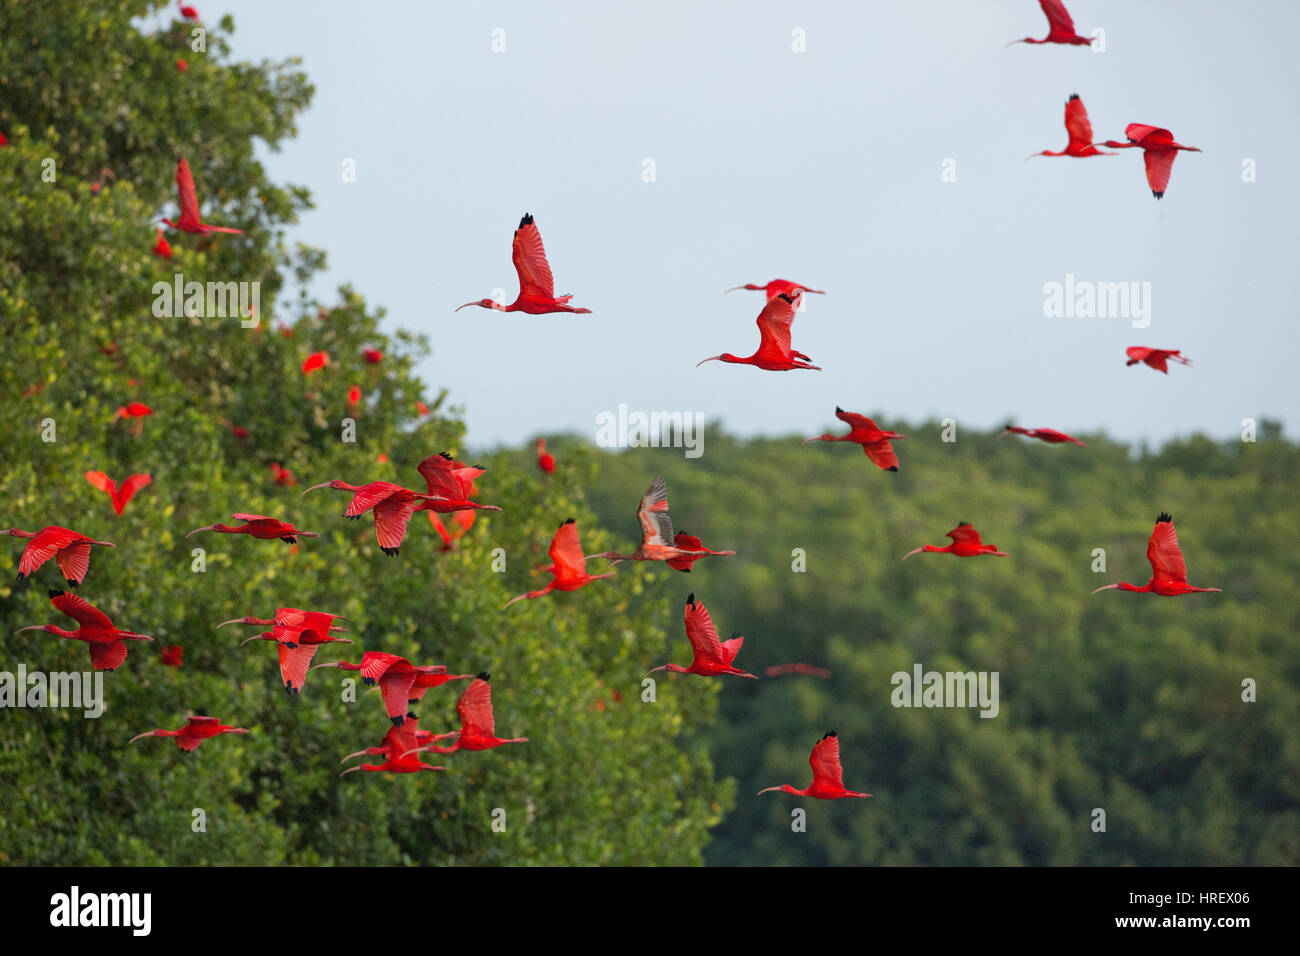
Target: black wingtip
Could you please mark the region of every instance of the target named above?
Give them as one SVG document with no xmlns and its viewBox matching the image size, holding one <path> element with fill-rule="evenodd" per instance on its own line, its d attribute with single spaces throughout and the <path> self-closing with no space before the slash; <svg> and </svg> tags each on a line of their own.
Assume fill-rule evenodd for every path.
<svg viewBox="0 0 1300 956">
<path fill-rule="evenodd" d="M 895 465 L 887 469 L 888 471 L 893 472 L 897 472 L 899 471 L 899 467 Z"/>
<path fill-rule="evenodd" d="M 838 736 L 837 731 L 833 730 L 829 730 L 821 739 L 824 740 L 830 738 L 837 738 Z"/>
<path fill-rule="evenodd" d="M 570 517 L 560 525 L 561 528 L 567 525 L 576 523 L 574 517 Z"/>
<path fill-rule="evenodd" d="M 48 594 L 49 598 L 53 599 L 65 593 L 61 590 L 55 589 L 49 589 Z"/>
<path fill-rule="evenodd" d="M 1164 192 L 1162 191 L 1157 191 L 1153 190 L 1153 196 L 1158 200 L 1162 199 Z"/>
<path fill-rule="evenodd" d="M 485 682 L 489 682 L 490 678 L 490 674 L 487 672 L 480 672 L 476 675 L 476 679 L 481 680 Z"/>
<path fill-rule="evenodd" d="M 1167 513 L 1161 512 L 1157 519 L 1157 524 L 1162 523 L 1172 523 L 1172 517 Z"/>
<path fill-rule="evenodd" d="M 835 410 L 837 414 L 842 413 L 843 413 L 843 409 L 839 406 L 837 405 Z"/>
<path fill-rule="evenodd" d="M 695 603 L 695 596 L 692 591 L 688 596 L 686 604 L 689 606 L 693 606 Z"/>
<path fill-rule="evenodd" d="M 777 297 L 788 303 L 793 304 L 793 299 L 789 294 L 782 293 Z"/>
<path fill-rule="evenodd" d="M 1079 94 L 1073 92 L 1069 97 L 1069 101 L 1072 101 L 1080 99 Z"/>
<path fill-rule="evenodd" d="M 957 527 L 963 527 L 970 526 L 970 522 L 962 520 L 958 523 Z"/>
<path fill-rule="evenodd" d="M 521 219 L 518 228 L 522 228 L 526 226 L 534 224 L 534 219 L 531 213 L 525 213 Z"/>
</svg>

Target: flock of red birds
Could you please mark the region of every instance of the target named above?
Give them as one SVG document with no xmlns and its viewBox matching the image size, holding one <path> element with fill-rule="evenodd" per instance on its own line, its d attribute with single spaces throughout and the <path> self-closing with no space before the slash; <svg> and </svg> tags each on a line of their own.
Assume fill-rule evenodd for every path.
<svg viewBox="0 0 1300 956">
<path fill-rule="evenodd" d="M 242 641 L 263 640 L 276 644 L 282 685 L 290 696 L 301 694 L 310 671 L 326 666 L 359 673 L 364 684 L 376 686 L 391 724 L 379 745 L 347 755 L 383 758 L 345 769 L 407 773 L 446 769 L 422 761 L 419 754 L 484 750 L 528 740 L 497 737 L 488 674 L 451 674 L 443 664 L 417 665 L 395 654 L 367 650 L 356 663 L 341 660 L 312 664 L 319 647 L 349 642 L 336 614 L 283 607 L 267 618 L 250 616 L 222 622 L 266 628 Z M 381 480 L 358 485 L 337 478 L 309 486 L 302 495 L 323 488 L 348 492 L 345 519 L 371 518 L 379 547 L 390 557 L 398 556 L 412 515 L 423 510 L 448 551 L 472 525 L 477 511 L 502 508 L 474 501 L 483 471 L 443 453 L 426 457 L 416 468 L 426 487 L 423 492 Z M 685 573 L 701 558 L 734 555 L 735 551 L 708 549 L 698 537 L 673 530 L 663 478 L 654 478 L 637 510 L 641 541 L 630 554 L 612 550 L 585 556 L 574 518 L 561 522 L 549 546 L 551 582 L 511 599 L 504 607 L 559 591 L 573 591 L 615 575 L 614 566 L 623 561 L 658 562 Z M 734 288 L 764 292 L 766 302 L 757 319 L 761 339 L 755 353 L 742 357 L 727 352 L 701 360 L 750 365 L 766 371 L 818 370 L 808 355 L 792 348 L 791 327 L 804 295 L 826 293 L 785 279 Z M 1094 142 L 1083 100 L 1074 94 L 1066 104 L 1065 121 L 1069 139 L 1066 149 L 1033 154 L 1082 158 L 1108 154 L 1098 148 L 1143 150 L 1148 181 L 1157 200 L 1165 194 L 1176 152 L 1198 150 L 1177 143 L 1169 131 L 1144 124 L 1129 124 L 1125 141 Z M 460 306 L 532 314 L 591 312 L 569 304 L 573 295 L 555 295 L 552 273 L 534 217 L 525 213 L 514 234 L 512 255 L 520 292 L 508 306 L 486 298 Z M 24 627 L 88 644 L 94 670 L 114 670 L 126 662 L 128 641 L 151 641 L 148 636 L 117 627 L 103 612 L 76 594 L 51 588 L 50 604 L 79 626 L 69 631 L 52 624 Z M 93 548 L 115 546 L 57 525 L 32 532 L 13 527 L 0 533 L 28 540 L 17 566 L 20 582 L 53 558 L 68 588 L 76 588 L 87 576 Z M 686 600 L 684 622 L 693 657 L 689 665 L 666 663 L 651 670 L 702 676 L 756 677 L 734 665 L 745 639 L 737 634 L 722 641 L 708 609 L 692 594 Z M 1160 514 L 1147 546 L 1153 576 L 1142 586 L 1122 582 L 1101 588 L 1175 596 L 1220 589 L 1190 586 L 1171 516 Z M 897 473 L 900 463 L 892 442 L 908 437 L 877 426 L 871 418 L 836 407 L 835 415 L 851 429 L 844 435 L 825 434 L 805 440 L 856 443 L 878 469 Z M 810 759 L 814 779 L 806 789 L 785 785 L 763 789 L 822 799 L 870 797 L 843 786 L 838 736 L 832 731 L 815 744 Z M 461 727 L 439 734 L 420 729 L 413 709 L 428 690 L 456 681 L 469 681 L 456 704 Z M 236 512 L 234 525 L 217 523 L 191 530 L 289 542 L 319 537 L 279 518 Z M 180 215 L 162 223 L 189 235 L 240 234 L 238 229 L 203 222 L 193 176 L 184 157 L 176 168 Z M 922 545 L 907 554 L 944 553 L 960 557 L 1005 556 L 965 520 L 948 532 L 948 546 Z M 155 729 L 136 736 L 173 737 L 182 751 L 193 751 L 206 739 L 228 733 L 249 733 L 208 716 L 192 716 L 181 729 Z M 1085 46 L 1061 0 L 1039 0 L 1051 26 L 1047 38 L 1011 41 Z M 87 472 L 84 477 L 109 496 L 116 514 L 152 479 L 146 474 L 130 475 L 119 485 L 102 472 Z M 1168 361 L 1190 364 L 1175 350 L 1128 348 L 1128 365 L 1142 363 L 1166 373 Z M 1051 443 L 1087 444 L 1055 429 L 1007 426 L 1005 431 Z M 113 420 L 129 420 L 137 431 L 152 410 L 138 401 L 119 408 Z M 766 675 L 800 674 L 828 678 L 826 670 L 794 662 L 767 669 Z M 536 447 L 538 469 L 551 474 L 557 465 L 543 438 Z M 303 363 L 306 375 L 328 364 L 328 354 L 317 351 Z M 276 461 L 271 474 L 278 485 L 296 485 L 295 477 Z M 153 252 L 168 259 L 173 252 L 159 226 Z M 165 663 L 181 666 L 181 647 L 165 648 Z M 610 562 L 604 573 L 590 574 L 585 563 L 596 558 Z M 371 348 L 365 361 L 376 365 L 384 356 Z M 182 4 L 182 15 L 197 20 L 198 12 Z"/>
</svg>

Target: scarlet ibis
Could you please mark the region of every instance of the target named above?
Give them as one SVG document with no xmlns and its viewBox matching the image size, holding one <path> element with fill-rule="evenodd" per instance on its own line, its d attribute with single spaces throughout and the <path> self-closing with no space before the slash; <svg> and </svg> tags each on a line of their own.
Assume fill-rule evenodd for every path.
<svg viewBox="0 0 1300 956">
<path fill-rule="evenodd" d="M 811 676 L 823 679 L 830 679 L 833 673 L 828 669 L 800 662 L 793 662 L 785 664 L 771 666 L 765 669 L 765 676 L 770 677 L 786 676 L 792 674 Z"/>
<path fill-rule="evenodd" d="M 297 529 L 292 523 L 282 521 L 265 516 L 247 513 L 235 513 L 231 517 L 245 523 L 235 526 L 220 523 L 195 529 L 187 534 L 186 539 L 197 533 L 207 531 L 228 534 L 247 534 L 259 540 L 269 540 L 277 538 L 290 544 L 297 544 L 297 537 L 317 538 L 320 534 Z"/>
<path fill-rule="evenodd" d="M 1037 439 L 1049 443 L 1073 443 L 1083 447 L 1087 447 L 1086 443 L 1054 429 L 1046 428 L 1027 428 L 1017 427 L 1011 424 L 1007 424 L 1003 432 L 997 437 L 1002 438 L 1009 434 L 1018 434 Z"/>
<path fill-rule="evenodd" d="M 726 641 L 720 641 L 716 626 L 703 602 L 697 602 L 692 592 L 686 602 L 684 616 L 687 636 L 693 650 L 693 662 L 685 667 L 670 663 L 650 669 L 647 674 L 666 669 L 672 673 L 693 674 L 705 676 L 732 675 L 757 679 L 754 675 L 733 666 L 733 662 L 744 643 L 744 637 L 736 634 Z"/>
<path fill-rule="evenodd" d="M 555 460 L 554 456 L 546 451 L 546 439 L 542 437 L 538 439 L 536 448 L 537 454 L 537 461 L 539 469 L 544 472 L 549 474 L 554 472 L 555 466 Z"/>
<path fill-rule="evenodd" d="M 571 307 L 567 303 L 573 298 L 572 294 L 555 297 L 552 274 L 538 229 L 531 214 L 524 214 L 514 234 L 512 255 L 520 287 L 518 295 L 513 303 L 504 306 L 488 298 L 464 304 L 455 310 L 475 306 L 506 312 L 518 311 L 530 314 L 564 313 L 589 314 L 591 309 Z"/>
<path fill-rule="evenodd" d="M 162 665 L 179 668 L 183 666 L 183 646 L 178 644 L 167 646 L 162 648 L 160 657 Z"/>
<path fill-rule="evenodd" d="M 1147 557 L 1152 569 L 1152 576 L 1146 585 L 1137 586 L 1124 582 L 1107 585 L 1094 590 L 1093 595 L 1101 590 L 1114 589 L 1131 592 L 1152 593 L 1163 596 L 1178 596 L 1191 593 L 1206 592 L 1219 592 L 1223 589 L 1195 587 L 1188 584 L 1185 562 L 1177 538 L 1171 515 L 1162 512 L 1158 517 L 1148 544 Z"/>
<path fill-rule="evenodd" d="M 801 790 L 789 785 L 769 787 L 759 791 L 760 795 L 766 792 L 777 791 L 820 799 L 863 798 L 872 797 L 871 793 L 861 793 L 848 790 L 843 786 L 838 734 L 833 730 L 825 734 L 813 748 L 809 762 L 813 772 L 813 782 L 806 788 Z"/>
<path fill-rule="evenodd" d="M 855 413 L 846 412 L 837 406 L 835 411 L 836 417 L 850 426 L 851 431 L 847 435 L 836 436 L 828 433 L 804 440 L 803 444 L 815 441 L 837 442 L 846 441 L 860 444 L 868 458 L 881 469 L 893 472 L 899 471 L 898 459 L 890 440 L 907 438 L 908 436 L 880 429 L 871 418 Z"/>
<path fill-rule="evenodd" d="M 157 729 L 138 734 L 128 742 L 134 742 L 145 737 L 155 736 L 160 737 L 174 737 L 179 749 L 186 752 L 194 751 L 205 740 L 228 733 L 237 734 L 246 734 L 251 732 L 244 728 L 223 725 L 219 718 L 197 715 L 189 717 L 185 726 L 175 730 Z"/>
<path fill-rule="evenodd" d="M 322 635 L 326 635 L 333 631 L 347 631 L 347 629 L 333 622 L 339 620 L 351 623 L 347 618 L 337 615 L 324 612 L 307 611 L 297 608 L 284 607 L 276 609 L 274 617 L 265 619 L 249 616 L 224 621 L 215 626 L 219 628 L 231 624 L 243 624 L 261 626 L 270 626 L 295 630 L 311 630 Z"/>
<path fill-rule="evenodd" d="M 2 133 L 0 133 L 0 148 L 7 147 L 8 143 L 7 137 Z"/>
<path fill-rule="evenodd" d="M 674 536 L 674 544 L 676 548 L 690 552 L 699 552 L 684 556 L 667 559 L 666 564 L 673 569 L 689 573 L 693 564 L 704 556 L 731 556 L 735 554 L 735 550 L 713 550 L 704 546 L 700 538 L 679 530 Z"/>
<path fill-rule="evenodd" d="M 398 555 L 411 516 L 421 504 L 440 496 L 420 493 L 386 481 L 375 481 L 356 487 L 340 478 L 308 487 L 302 494 L 324 487 L 354 492 L 343 516 L 357 521 L 372 508 L 376 539 L 382 551 L 391 558 Z"/>
<path fill-rule="evenodd" d="M 702 549 L 688 549 L 678 546 L 668 511 L 666 485 L 662 476 L 657 476 L 641 500 L 637 513 L 637 517 L 642 529 L 642 542 L 631 555 L 610 551 L 586 556 L 587 560 L 597 557 L 607 558 L 614 564 L 627 560 L 642 561 L 668 561 L 679 558 L 698 558 L 718 553 Z"/>
<path fill-rule="evenodd" d="M 297 481 L 291 470 L 285 467 L 279 461 L 271 461 L 270 466 L 271 476 L 275 484 L 283 486 L 295 486 Z"/>
<path fill-rule="evenodd" d="M 553 580 L 540 590 L 529 591 L 513 598 L 503 606 L 507 607 L 520 600 L 540 598 L 553 590 L 574 591 L 593 581 L 614 576 L 616 572 L 612 571 L 593 576 L 587 573 L 575 519 L 569 518 L 559 526 L 549 548 L 549 555 L 553 563 L 546 570 L 553 574 Z"/>
<path fill-rule="evenodd" d="M 782 294 L 792 295 L 797 292 L 804 293 L 826 294 L 825 291 L 813 289 L 804 285 L 783 279 L 774 279 L 764 285 L 759 285 L 751 283 L 729 289 L 725 292 L 740 290 L 765 291 L 768 301 Z"/>
<path fill-rule="evenodd" d="M 302 373 L 306 375 L 323 367 L 329 364 L 329 357 L 327 352 L 323 351 L 318 351 L 310 354 L 304 361 L 301 368 Z"/>
<path fill-rule="evenodd" d="M 133 402 L 127 405 L 119 407 L 114 414 L 113 421 L 121 419 L 134 421 L 133 434 L 139 436 L 142 432 L 144 418 L 153 414 L 153 410 L 146 404 L 139 402 Z"/>
<path fill-rule="evenodd" d="M 443 514 L 469 509 L 497 511 L 503 510 L 498 506 L 480 504 L 470 500 L 475 491 L 474 485 L 475 479 L 485 473 L 485 469 L 477 466 L 469 467 L 456 462 L 448 453 L 444 452 L 426 458 L 416 467 L 426 482 L 429 498 L 418 505 L 416 510 L 432 511 Z"/>
<path fill-rule="evenodd" d="M 353 643 L 350 639 L 325 636 L 311 629 L 290 627 L 277 625 L 270 631 L 251 636 L 241 641 L 241 645 L 258 639 L 276 642 L 281 675 L 286 692 L 291 696 L 299 695 L 305 683 L 305 679 L 316 651 L 323 644 L 336 642 Z"/>
<path fill-rule="evenodd" d="M 20 627 L 15 633 L 31 630 L 39 630 L 67 639 L 83 641 L 89 645 L 93 670 L 116 670 L 128 657 L 124 640 L 152 641 L 152 637 L 117 628 L 106 614 L 79 596 L 52 589 L 47 591 L 52 605 L 62 613 L 78 622 L 78 628 L 73 631 L 66 631 L 54 625 Z"/>
<path fill-rule="evenodd" d="M 1139 148 L 1143 149 L 1147 181 L 1156 199 L 1161 199 L 1167 189 L 1174 160 L 1179 150 L 1201 152 L 1199 148 L 1185 146 L 1176 142 L 1169 130 L 1143 124 L 1131 123 L 1125 129 L 1126 142 L 1111 140 L 1104 141 L 1101 145 L 1116 149 Z"/>
<path fill-rule="evenodd" d="M 156 230 L 156 241 L 151 251 L 155 255 L 169 260 L 173 258 L 172 250 L 163 233 L 162 227 L 158 226 Z"/>
<path fill-rule="evenodd" d="M 178 58 L 175 62 L 175 66 L 178 71 L 183 73 L 188 71 L 188 62 L 183 58 Z"/>
<path fill-rule="evenodd" d="M 1042 39 L 1027 38 L 1010 41 L 1006 46 L 1016 43 L 1038 44 L 1053 43 L 1071 45 L 1090 46 L 1092 41 L 1088 38 L 1080 36 L 1076 33 L 1073 21 L 1061 0 L 1038 0 L 1049 22 L 1050 28 L 1048 36 Z"/>
<path fill-rule="evenodd" d="M 449 520 L 453 527 L 448 528 L 436 513 L 432 511 L 426 512 L 432 526 L 443 542 L 440 551 L 447 552 L 456 550 L 460 539 L 465 535 L 476 519 L 476 510 L 464 510 L 453 513 Z"/>
<path fill-rule="evenodd" d="M 89 471 L 84 473 L 84 477 L 95 487 L 109 496 L 115 513 L 121 515 L 136 493 L 151 483 L 152 477 L 148 474 L 134 474 L 125 479 L 120 487 L 104 473 L 99 471 Z"/>
<path fill-rule="evenodd" d="M 76 588 L 87 575 L 92 546 L 115 547 L 113 543 L 94 539 L 60 526 L 47 526 L 35 533 L 16 528 L 0 530 L 0 534 L 29 540 L 20 557 L 17 580 L 21 581 L 36 570 L 54 555 L 60 571 L 70 587 Z"/>
<path fill-rule="evenodd" d="M 193 177 L 186 160 L 182 156 L 177 165 L 176 178 L 181 213 L 178 222 L 165 218 L 161 222 L 171 227 L 188 233 L 204 235 L 219 233 L 242 234 L 243 230 L 206 224 L 201 222 L 200 212 Z"/>
<path fill-rule="evenodd" d="M 311 668 L 335 667 L 348 671 L 360 671 L 364 685 L 373 685 L 378 683 L 387 713 L 394 726 L 402 726 L 408 712 L 408 704 L 419 698 L 412 697 L 411 690 L 421 675 L 441 676 L 447 673 L 444 665 L 414 666 L 405 658 L 383 652 L 367 652 L 363 653 L 361 662 L 357 664 L 341 661 L 318 664 Z"/>
<path fill-rule="evenodd" d="M 1093 142 L 1093 133 L 1086 109 L 1078 94 L 1071 94 L 1065 106 L 1065 124 L 1069 137 L 1067 145 L 1064 150 L 1057 152 L 1046 150 L 1032 154 L 1025 159 L 1041 156 L 1055 157 L 1064 156 L 1083 158 L 1100 155 L 1116 155 L 1097 149 Z"/>
<path fill-rule="evenodd" d="M 406 756 L 405 752 L 430 740 L 432 736 L 429 732 L 417 729 L 415 719 L 410 719 L 401 727 L 389 728 L 380 747 L 371 747 L 346 756 L 341 762 L 362 755 L 385 757 L 382 764 L 359 764 L 342 771 L 341 776 L 353 771 L 385 771 L 399 773 L 418 772 L 424 770 L 445 770 L 445 767 L 424 764 L 418 757 Z"/>
<path fill-rule="evenodd" d="M 383 351 L 373 348 L 365 348 L 362 353 L 364 360 L 367 364 L 379 364 L 383 358 Z"/>
<path fill-rule="evenodd" d="M 962 557 L 984 555 L 1011 556 L 997 550 L 995 545 L 982 543 L 978 532 L 968 522 L 962 521 L 956 527 L 945 534 L 954 541 L 951 545 L 943 547 L 927 545 L 917 548 L 905 555 L 904 560 L 917 552 L 937 553 L 947 553 Z"/>
<path fill-rule="evenodd" d="M 182 17 L 197 22 L 200 18 L 197 9 L 191 5 L 186 5 L 182 0 L 178 0 L 178 7 Z"/>
<path fill-rule="evenodd" d="M 341 764 L 358 756 L 383 756 L 390 759 L 401 757 L 406 751 L 430 741 L 433 735 L 429 732 L 418 728 L 416 719 L 407 719 L 401 727 L 389 727 L 380 745 L 366 748 L 347 755 L 340 760 Z"/>
<path fill-rule="evenodd" d="M 1181 356 L 1180 350 L 1167 350 L 1142 347 L 1129 347 L 1125 350 L 1129 358 L 1125 366 L 1132 366 L 1142 362 L 1159 371 L 1166 374 L 1168 370 L 1167 361 L 1173 361 L 1185 365 L 1190 365 L 1191 361 Z"/>
<path fill-rule="evenodd" d="M 801 294 L 796 291 L 793 296 L 783 293 L 769 300 L 756 320 L 761 336 L 760 346 L 754 354 L 748 357 L 739 357 L 727 352 L 702 360 L 696 366 L 715 360 L 735 364 L 747 364 L 769 371 L 786 371 L 796 369 L 820 370 L 820 367 L 808 364 L 809 356 L 791 348 L 791 326 Z"/>
<path fill-rule="evenodd" d="M 503 739 L 496 736 L 494 716 L 491 700 L 490 674 L 480 672 L 458 700 L 457 709 L 462 725 L 460 730 L 433 736 L 433 741 L 455 737 L 454 743 L 446 748 L 430 742 L 413 750 L 426 750 L 438 753 L 449 753 L 459 750 L 481 751 L 512 743 L 527 742 L 528 738 Z"/>
</svg>

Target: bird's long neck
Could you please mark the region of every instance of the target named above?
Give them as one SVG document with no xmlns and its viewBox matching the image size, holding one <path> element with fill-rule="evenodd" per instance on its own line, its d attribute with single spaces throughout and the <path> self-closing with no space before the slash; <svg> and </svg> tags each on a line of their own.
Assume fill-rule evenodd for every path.
<svg viewBox="0 0 1300 956">
<path fill-rule="evenodd" d="M 1139 593 L 1144 593 L 1152 590 L 1152 583 L 1148 581 L 1147 585 L 1137 586 L 1124 582 L 1119 582 L 1116 586 L 1118 590 Z"/>
<path fill-rule="evenodd" d="M 0 531 L 0 534 L 6 534 L 15 537 L 26 539 L 31 539 L 36 537 L 36 533 L 22 530 L 23 529 L 14 528 L 3 531 Z"/>
</svg>

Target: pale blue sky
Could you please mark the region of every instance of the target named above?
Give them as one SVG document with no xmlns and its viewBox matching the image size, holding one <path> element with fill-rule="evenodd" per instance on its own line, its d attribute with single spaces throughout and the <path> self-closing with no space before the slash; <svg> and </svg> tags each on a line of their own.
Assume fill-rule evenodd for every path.
<svg viewBox="0 0 1300 956">
<path fill-rule="evenodd" d="M 1074 0 L 1068 4 L 1081 33 L 1104 27 L 1108 50 L 1002 44 L 1048 30 L 1035 0 L 916 2 L 409 3 L 362 6 L 337 0 L 209 0 L 198 5 L 207 20 L 234 14 L 236 56 L 254 60 L 300 54 L 318 92 L 296 139 L 267 161 L 274 178 L 309 186 L 317 202 L 293 237 L 327 249 L 331 268 L 318 294 L 350 281 L 396 325 L 427 332 L 435 349 L 420 374 L 463 407 L 474 447 L 572 430 L 593 439 L 597 413 L 618 408 L 700 411 L 737 433 L 821 433 L 835 406 L 893 417 L 949 416 L 981 428 L 1005 421 L 1155 440 L 1199 430 L 1230 437 L 1248 415 L 1289 419 L 1296 406 L 1297 201 L 1294 49 L 1300 18 L 1296 4 Z M 1097 139 L 1119 138 L 1130 121 L 1163 126 L 1204 153 L 1180 153 L 1164 201 L 1151 197 L 1137 149 L 1110 158 L 1021 160 L 1030 152 L 1064 147 L 1063 104 L 1076 91 L 1088 106 Z M 762 294 L 722 291 L 777 276 L 825 289 L 794 322 L 794 344 L 825 371 L 776 373 L 697 360 L 721 352 L 752 353 Z M 535 214 L 561 291 L 594 315 L 536 317 L 453 307 L 501 288 L 514 299 L 511 233 L 524 211 Z M 1077 279 L 1152 283 L 1152 325 L 1136 331 L 1127 319 L 1045 319 L 1044 283 Z M 1160 373 L 1123 364 L 1127 345 L 1180 348 L 1195 364 Z M 358 182 L 341 183 L 340 162 L 356 158 Z M 1241 163 L 1255 158 L 1259 181 L 1242 183 Z M 806 30 L 807 53 L 791 51 L 793 29 Z M 957 182 L 941 182 L 941 162 L 955 159 Z M 493 29 L 505 30 L 506 53 L 491 52 Z M 645 157 L 655 159 L 657 182 L 641 181 Z"/>
</svg>

